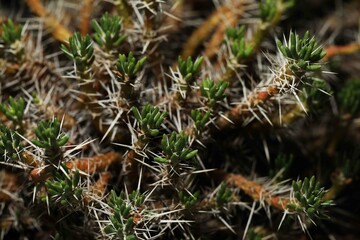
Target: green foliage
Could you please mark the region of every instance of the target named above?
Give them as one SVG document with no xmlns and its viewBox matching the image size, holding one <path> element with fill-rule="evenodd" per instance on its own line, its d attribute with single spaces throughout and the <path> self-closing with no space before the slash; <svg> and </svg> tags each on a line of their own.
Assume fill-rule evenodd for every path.
<svg viewBox="0 0 360 240">
<path fill-rule="evenodd" d="M 332 91 L 331 90 L 324 80 L 317 78 L 311 78 L 312 81 L 308 84 L 304 85 L 303 89 L 300 96 L 306 104 L 307 108 L 312 112 L 316 113 L 320 112 L 327 106 L 326 102 L 328 101 L 330 96 L 332 95 Z"/>
<path fill-rule="evenodd" d="M 46 180 L 45 185 L 47 189 L 47 193 L 51 204 L 54 204 L 58 206 L 66 207 L 70 208 L 74 208 L 79 205 L 82 198 L 83 191 L 80 185 L 80 174 L 77 169 L 74 174 L 70 176 L 68 168 L 64 165 L 60 165 L 58 169 L 55 171 L 52 179 Z"/>
<path fill-rule="evenodd" d="M 109 206 L 115 210 L 115 211 L 119 211 L 121 214 L 123 216 L 127 218 L 130 216 L 131 207 L 129 206 L 127 206 L 126 200 L 126 196 L 125 192 L 121 192 L 119 196 L 117 196 L 115 191 L 113 189 L 110 193 L 110 196 L 108 202 Z"/>
<path fill-rule="evenodd" d="M 145 195 L 140 193 L 138 190 L 134 190 L 130 195 L 129 193 L 129 201 L 131 202 L 132 206 L 139 207 L 142 205 L 143 205 L 145 199 Z"/>
<path fill-rule="evenodd" d="M 113 214 L 110 218 L 110 224 L 106 226 L 104 230 L 106 234 L 122 237 L 130 235 L 131 236 L 132 229 L 134 224 L 133 220 L 130 216 L 131 206 L 127 206 L 127 204 L 125 200 L 125 193 L 122 192 L 118 197 L 115 192 L 115 191 L 112 190 L 110 194 L 109 205 L 109 206 L 113 208 L 114 213 Z"/>
<path fill-rule="evenodd" d="M 276 19 L 276 15 L 281 13 L 285 10 L 294 6 L 296 2 L 296 0 L 261 0 L 260 3 L 259 7 L 260 11 L 260 16 L 261 20 L 265 23 L 272 23 L 273 20 Z"/>
<path fill-rule="evenodd" d="M 226 29 L 226 35 L 228 39 L 233 40 L 240 39 L 244 38 L 245 28 L 245 26 L 241 25 L 243 26 L 241 26 L 237 28 L 230 28 Z"/>
<path fill-rule="evenodd" d="M 9 100 L 9 105 L 6 106 L 5 104 L 0 104 L 0 110 L 8 119 L 13 121 L 14 123 L 22 125 L 21 124 L 21 123 L 23 119 L 25 107 L 25 102 L 23 98 L 21 97 L 17 100 L 13 99 L 10 95 Z"/>
<path fill-rule="evenodd" d="M 21 139 L 19 135 L 5 126 L 1 124 L 0 125 L 0 154 L 3 159 L 7 157 L 10 159 L 15 160 L 19 159 L 19 153 L 22 151 L 23 147 L 21 143 Z"/>
<path fill-rule="evenodd" d="M 226 204 L 232 201 L 232 197 L 233 199 L 232 192 L 229 188 L 227 188 L 226 184 L 222 183 L 220 186 L 220 188 L 216 195 L 216 201 L 219 206 L 224 205 L 222 204 Z"/>
<path fill-rule="evenodd" d="M 356 158 L 349 158 L 341 159 L 340 164 L 340 169 L 342 173 L 345 178 L 356 178 L 359 176 L 360 170 L 360 165 L 359 156 L 354 157 Z"/>
<path fill-rule="evenodd" d="M 110 194 L 110 195 L 108 203 L 111 208 L 121 210 L 122 215 L 129 218 L 130 214 L 131 206 L 138 207 L 139 207 L 143 204 L 145 199 L 145 195 L 141 194 L 138 190 L 135 190 L 127 197 L 125 192 L 121 192 L 119 196 L 118 197 L 113 189 Z"/>
<path fill-rule="evenodd" d="M 95 32 L 93 35 L 94 40 L 99 44 L 101 48 L 105 49 L 106 51 L 110 51 L 115 49 L 118 46 L 125 40 L 126 36 L 121 34 L 122 30 L 122 19 L 118 16 L 110 16 L 107 12 L 100 18 L 99 22 L 95 20 L 92 21 L 92 25 L 95 30 Z"/>
<path fill-rule="evenodd" d="M 169 163 L 173 165 L 175 165 L 186 160 L 190 160 L 191 159 L 197 154 L 197 150 L 191 150 L 190 148 L 186 147 L 188 140 L 188 136 L 184 135 L 183 131 L 178 134 L 174 132 L 172 132 L 169 138 L 165 133 L 163 136 L 161 143 L 161 147 L 163 151 L 165 154 L 165 158 L 163 157 L 155 157 L 154 160 L 160 163 Z"/>
<path fill-rule="evenodd" d="M 253 52 L 254 48 L 253 44 L 247 44 L 245 38 L 245 26 L 242 26 L 238 28 L 228 28 L 226 31 L 227 40 L 231 50 L 231 52 L 237 61 L 250 57 Z"/>
<path fill-rule="evenodd" d="M 54 240 L 63 240 L 64 238 L 60 235 L 61 234 L 57 232 L 54 237 L 53 235 L 52 238 Z"/>
<path fill-rule="evenodd" d="M 194 62 L 190 56 L 185 60 L 182 59 L 180 55 L 178 58 L 178 64 L 180 73 L 185 81 L 188 82 L 191 80 L 193 80 L 195 75 L 197 74 L 200 69 L 202 61 L 203 61 L 203 57 L 198 57 Z"/>
<path fill-rule="evenodd" d="M 218 101 L 220 101 L 226 97 L 224 93 L 229 84 L 229 83 L 222 80 L 215 84 L 213 80 L 206 78 L 206 79 L 202 81 L 200 88 L 202 96 L 206 97 L 210 108 L 213 108 Z"/>
<path fill-rule="evenodd" d="M 185 191 L 180 191 L 178 194 L 180 201 L 185 208 L 188 209 L 195 205 L 198 201 L 199 195 L 200 197 L 200 193 L 201 192 L 197 191 L 193 194 L 190 193 Z"/>
<path fill-rule="evenodd" d="M 280 153 L 275 159 L 270 169 L 269 174 L 272 177 L 276 177 L 281 180 L 285 178 L 288 171 L 293 162 L 294 158 L 292 154 L 288 155 Z M 281 174 L 280 172 L 281 170 Z"/>
<path fill-rule="evenodd" d="M 338 97 L 340 108 L 343 112 L 352 114 L 352 115 L 356 114 L 359 110 L 360 102 L 360 80 L 356 79 L 357 80 L 353 80 L 347 81 L 341 90 L 338 95 Z"/>
<path fill-rule="evenodd" d="M 253 228 L 249 229 L 249 233 L 248 231 L 247 238 L 245 239 L 250 240 L 262 240 L 264 237 L 262 233 L 258 232 Z"/>
<path fill-rule="evenodd" d="M 204 128 L 207 122 L 209 121 L 210 117 L 210 112 L 208 111 L 204 113 L 201 110 L 197 109 L 193 109 L 191 112 L 191 117 L 193 120 L 195 124 L 196 129 L 200 131 Z"/>
<path fill-rule="evenodd" d="M 124 54 L 119 54 L 119 57 L 117 63 L 117 68 L 119 72 L 123 75 L 128 77 L 129 79 L 133 79 L 139 71 L 141 71 L 146 61 L 146 57 L 144 57 L 137 61 L 134 56 L 132 52 L 130 52 L 127 56 Z M 126 81 L 129 80 L 125 78 L 124 80 Z"/>
<path fill-rule="evenodd" d="M 95 59 L 93 43 L 89 35 L 84 36 L 84 37 L 79 34 L 81 33 L 75 32 L 69 39 L 69 47 L 65 46 L 66 45 L 61 45 L 61 49 L 65 54 L 67 57 L 74 61 L 76 68 L 77 72 L 81 74 L 87 74 L 90 70 L 93 63 Z"/>
<path fill-rule="evenodd" d="M 294 71 L 304 70 L 309 71 L 315 71 L 321 69 L 321 64 L 316 63 L 320 60 L 326 55 L 326 51 L 320 46 L 318 44 L 314 38 L 310 38 L 310 33 L 307 31 L 302 38 L 297 34 L 290 32 L 289 39 L 283 43 L 277 39 L 276 42 L 278 48 L 282 54 L 292 62 L 290 68 Z"/>
<path fill-rule="evenodd" d="M 282 33 L 276 26 L 289 14 L 287 25 L 301 22 L 285 10 L 295 0 L 223 1 L 217 1 L 216 9 L 209 3 L 203 10 L 190 1 L 138 1 L 116 0 L 91 5 L 86 9 L 79 4 L 66 13 L 65 19 L 49 10 L 44 27 L 49 30 L 45 37 L 37 27 L 40 23 L 26 20 L 32 13 L 11 11 L 22 21 L 29 22 L 26 36 L 21 36 L 22 27 L 8 20 L 0 28 L 0 82 L 2 94 L 0 112 L 7 125 L 0 125 L 0 189 L 0 197 L 3 201 L 1 220 L 5 219 L 6 227 L 0 232 L 5 238 L 55 235 L 55 239 L 192 239 L 221 237 L 225 239 L 304 238 L 292 222 L 284 220 L 285 216 L 293 215 L 307 227 L 317 218 L 325 216 L 331 198 L 337 201 L 346 197 L 350 205 L 354 203 L 355 197 L 347 195 L 357 183 L 360 169 L 359 157 L 353 153 L 334 160 L 350 149 L 358 137 L 356 130 L 360 104 L 360 81 L 348 81 L 347 76 L 355 77 L 354 68 L 340 69 L 339 82 L 332 84 L 340 90 L 329 102 L 330 87 L 321 78 L 327 79 L 326 72 L 321 71 L 325 51 L 307 31 L 304 36 L 288 31 L 285 41 L 269 41 L 273 32 Z M 96 17 L 88 35 L 73 34 L 61 48 L 64 54 L 58 56 L 56 47 L 73 28 L 68 20 L 81 21 L 80 32 L 87 32 L 89 18 L 73 15 L 83 10 Z M 312 177 L 290 183 L 284 179 L 293 179 L 315 172 L 321 173 L 319 181 L 331 185 L 327 192 Z M 275 233 L 282 212 L 283 232 Z M 49 120 L 49 116 L 62 116 L 66 131 L 61 128 L 60 118 Z M 343 47 L 334 49 L 346 54 L 356 50 Z M 335 105 L 339 106 L 341 116 L 333 119 Z M 73 78 L 75 73 L 82 83 L 78 85 L 65 76 Z M 308 117 L 303 110 L 310 114 L 322 110 L 321 115 Z M 330 126 L 341 126 L 344 132 L 334 131 Z M 310 228 L 307 233 L 315 233 L 317 238 L 323 235 Z M 297 31 L 304 31 L 303 25 L 295 24 Z M 328 73 L 342 65 L 329 66 Z M 224 21 L 235 28 L 224 29 Z M 284 149 L 285 153 L 276 155 L 276 149 Z M 73 133 L 70 146 L 67 131 Z M 348 37 L 336 39 L 346 44 Z M 324 166 L 324 160 L 327 166 L 319 172 L 317 166 Z M 274 156 L 265 163 L 264 156 Z M 326 9 L 326 15 L 332 11 L 332 6 Z M 38 196 L 41 202 L 30 201 Z M 329 53 L 327 61 L 333 61 Z M 329 235 L 338 233 L 325 231 Z"/>
<path fill-rule="evenodd" d="M 153 137 L 157 136 L 160 132 L 159 129 L 165 118 L 167 114 L 166 112 L 160 112 L 158 107 L 155 107 L 148 103 L 142 108 L 141 114 L 137 107 L 132 107 L 131 110 L 141 129 L 147 137 Z"/>
<path fill-rule="evenodd" d="M 110 224 L 106 226 L 104 230 L 107 235 L 108 233 L 110 237 L 119 237 L 122 239 L 137 239 L 133 233 L 134 222 L 132 216 L 131 218 L 131 213 L 132 207 L 137 207 L 141 206 L 144 202 L 145 196 L 141 194 L 137 191 L 133 191 L 128 197 L 128 199 L 126 198 L 126 194 L 122 191 L 118 197 L 115 192 L 116 191 L 111 190 L 110 197 L 108 202 L 109 206 L 114 210 L 113 214 L 110 218 Z"/>
<path fill-rule="evenodd" d="M 322 200 L 326 192 L 324 189 L 320 187 L 320 182 L 315 183 L 315 178 L 314 176 L 309 179 L 306 177 L 303 182 L 302 180 L 293 181 L 292 185 L 294 193 L 294 199 L 291 199 L 291 202 L 287 206 L 288 210 L 291 212 L 304 213 L 311 218 L 318 217 L 324 217 L 324 210 L 333 203 L 332 200 Z"/>
<path fill-rule="evenodd" d="M 9 19 L 4 23 L 2 25 L 2 31 L 1 38 L 6 44 L 10 45 L 16 42 L 17 41 L 21 40 L 22 34 L 22 26 L 20 25 L 15 26 L 15 25 L 11 19 Z"/>
<path fill-rule="evenodd" d="M 281 4 L 285 9 L 293 7 L 297 2 L 297 0 L 278 0 L 281 1 Z"/>
<path fill-rule="evenodd" d="M 55 118 L 49 121 L 42 121 L 39 123 L 37 128 L 35 129 L 35 133 L 37 137 L 37 139 L 32 141 L 32 143 L 38 147 L 43 148 L 47 150 L 55 150 L 59 149 L 59 147 L 63 146 L 68 142 L 69 138 L 70 137 L 66 134 L 61 132 L 60 126 L 60 122 Z"/>
<path fill-rule="evenodd" d="M 277 9 L 277 0 L 261 0 L 260 5 L 260 16 L 263 22 L 269 22 L 272 20 L 276 13 Z"/>
</svg>

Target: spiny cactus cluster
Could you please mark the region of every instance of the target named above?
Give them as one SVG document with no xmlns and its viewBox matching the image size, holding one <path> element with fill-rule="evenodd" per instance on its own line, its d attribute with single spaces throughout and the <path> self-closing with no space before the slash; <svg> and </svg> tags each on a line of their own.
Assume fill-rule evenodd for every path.
<svg viewBox="0 0 360 240">
<path fill-rule="evenodd" d="M 358 130 L 360 87 L 358 76 L 350 73 L 344 74 L 336 59 L 359 50 L 359 43 L 339 48 L 323 38 L 328 32 L 319 37 L 313 26 L 298 27 L 291 15 L 302 6 L 302 2 L 293 0 L 261 0 L 203 1 L 108 0 L 60 1 L 25 0 L 8 3 L 2 1 L 0 35 L 0 231 L 0 239 L 219 239 L 296 239 L 304 237 L 322 238 L 353 230 L 344 223 L 351 217 L 354 222 L 359 218 L 348 213 L 340 217 L 344 224 L 334 221 L 339 213 L 349 210 L 338 200 L 345 198 L 352 204 L 358 204 L 348 190 L 358 188 L 359 156 L 357 149 L 359 137 L 353 130 Z M 342 77 L 334 81 L 336 69 Z M 339 225 L 337 230 L 330 230 L 333 224 Z"/>
</svg>

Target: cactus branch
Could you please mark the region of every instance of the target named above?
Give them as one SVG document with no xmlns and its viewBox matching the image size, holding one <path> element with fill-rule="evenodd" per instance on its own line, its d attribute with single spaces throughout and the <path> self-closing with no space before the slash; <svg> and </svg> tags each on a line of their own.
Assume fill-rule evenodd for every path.
<svg viewBox="0 0 360 240">
<path fill-rule="evenodd" d="M 26 2 L 32 11 L 38 15 L 40 17 L 44 18 L 44 22 L 46 26 L 47 26 L 54 37 L 56 39 L 61 42 L 66 43 L 69 38 L 72 34 L 70 30 L 60 23 L 58 19 L 51 15 L 42 4 L 40 0 L 26 0 Z"/>
</svg>

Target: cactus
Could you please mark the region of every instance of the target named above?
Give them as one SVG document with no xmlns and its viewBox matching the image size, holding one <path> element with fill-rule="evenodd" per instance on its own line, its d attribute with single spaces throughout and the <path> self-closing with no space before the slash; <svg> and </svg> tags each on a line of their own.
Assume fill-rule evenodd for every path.
<svg viewBox="0 0 360 240">
<path fill-rule="evenodd" d="M 360 88 L 356 54 L 360 49 L 358 42 L 350 39 L 359 31 L 353 24 L 343 23 L 344 30 L 333 26 L 340 21 L 331 21 L 320 31 L 318 21 L 325 19 L 325 12 L 338 17 L 337 9 L 330 4 L 320 14 L 310 3 L 306 10 L 309 16 L 318 16 L 299 23 L 304 9 L 302 1 L 286 0 L 215 1 L 217 6 L 210 1 L 88 0 L 78 2 L 74 0 L 54 1 L 28 0 L 8 4 L 1 0 L 0 50 L 0 199 L 2 203 L 0 221 L 0 239 L 33 239 L 41 237 L 48 239 L 219 239 L 294 239 L 335 237 L 346 232 L 355 238 L 359 212 L 358 194 L 354 189 L 359 186 L 358 122 L 360 105 Z M 344 2 L 341 9 L 355 14 L 360 4 L 356 0 Z M 335 46 L 330 35 L 345 46 Z"/>
</svg>

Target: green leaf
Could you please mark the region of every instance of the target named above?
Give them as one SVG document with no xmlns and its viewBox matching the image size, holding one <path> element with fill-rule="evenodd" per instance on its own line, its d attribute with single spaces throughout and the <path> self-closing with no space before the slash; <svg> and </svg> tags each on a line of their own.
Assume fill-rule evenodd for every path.
<svg viewBox="0 0 360 240">
<path fill-rule="evenodd" d="M 288 210 L 292 212 L 299 212 L 300 214 L 304 213 L 308 215 L 310 218 L 315 217 L 319 217 L 324 216 L 324 210 L 328 205 L 327 201 L 324 201 L 323 198 L 325 191 L 324 189 L 320 187 L 320 183 L 315 181 L 315 177 L 313 175 L 310 179 L 306 177 L 303 181 L 299 180 L 297 181 L 293 181 L 293 185 L 292 183 L 295 198 L 291 199 L 289 204 L 287 206 Z"/>
<path fill-rule="evenodd" d="M 346 82 L 343 87 L 339 92 L 337 95 L 338 100 L 341 112 L 348 113 L 354 115 L 359 112 L 360 108 L 360 79 L 354 79 Z"/>
<path fill-rule="evenodd" d="M 280 40 L 276 39 L 276 44 L 278 48 L 284 57 L 288 58 L 293 61 L 293 64 L 300 67 L 301 69 L 310 71 L 317 70 L 320 65 L 312 65 L 312 63 L 316 63 L 324 57 L 326 53 L 321 47 L 317 47 L 318 45 L 314 38 L 310 39 L 310 33 L 307 31 L 302 38 L 297 34 L 290 32 L 288 41 L 283 44 Z M 299 61 L 304 61 L 300 65 Z"/>
<path fill-rule="evenodd" d="M 260 2 L 260 7 L 259 5 L 260 11 L 260 16 L 262 21 L 265 22 L 271 22 L 274 17 L 277 10 L 277 1 L 273 0 L 263 0 L 261 1 Z"/>
<path fill-rule="evenodd" d="M 162 139 L 161 142 L 161 147 L 166 156 L 164 157 L 166 158 L 160 157 L 155 158 L 155 161 L 162 163 L 168 163 L 176 165 L 178 163 L 189 159 L 193 157 L 197 152 L 197 150 L 192 151 L 186 146 L 188 141 L 188 136 L 187 136 L 182 132 L 181 131 L 178 135 L 174 132 L 170 133 L 170 137 L 164 134 Z"/>
<path fill-rule="evenodd" d="M 203 59 L 203 57 L 198 57 L 194 62 L 193 59 L 189 56 L 185 61 L 180 57 L 182 56 L 178 56 L 178 65 L 179 71 L 182 77 L 185 81 L 185 82 L 190 83 L 194 81 L 195 79 L 196 74 L 199 72 Z"/>
<path fill-rule="evenodd" d="M 133 82 L 136 75 L 143 67 L 146 61 L 146 57 L 141 58 L 138 62 L 131 51 L 127 56 L 124 54 L 119 54 L 119 55 L 117 63 L 117 68 L 120 73 L 125 76 L 128 76 L 129 80 Z M 128 81 L 124 77 L 123 81 Z"/>
<path fill-rule="evenodd" d="M 164 163 L 169 163 L 169 160 L 165 158 L 159 157 L 155 157 L 154 160 L 159 163 L 166 164 Z"/>
<path fill-rule="evenodd" d="M 21 96 L 20 98 L 16 100 L 10 96 L 8 100 L 9 104 L 7 105 L 0 103 L 0 110 L 7 118 L 15 123 L 20 125 L 23 119 L 25 108 L 25 102 L 23 98 Z"/>
<path fill-rule="evenodd" d="M 228 82 L 223 81 L 223 80 L 215 84 L 214 81 L 208 78 L 204 80 L 203 79 L 202 85 L 201 83 L 200 89 L 202 96 L 206 97 L 207 99 L 208 105 L 212 108 L 216 102 L 221 100 L 225 98 L 225 94 L 224 93 L 226 89 L 228 86 Z"/>
<path fill-rule="evenodd" d="M 70 137 L 68 135 L 64 135 L 59 139 L 57 141 L 57 145 L 60 146 L 64 146 L 68 141 Z"/>
<path fill-rule="evenodd" d="M 186 161 L 187 160 L 192 158 L 197 154 L 198 150 L 193 150 L 192 152 L 188 153 L 185 157 Z"/>
<path fill-rule="evenodd" d="M 41 121 L 38 126 L 35 130 L 35 132 L 37 139 L 33 140 L 32 143 L 41 148 L 44 148 L 50 151 L 51 151 L 51 153 L 57 155 L 53 152 L 59 152 L 60 150 L 59 148 L 67 143 L 69 139 L 69 136 L 65 134 L 60 132 L 60 125 L 59 121 L 55 118 L 53 120 L 47 121 Z"/>
<path fill-rule="evenodd" d="M 82 74 L 86 73 L 90 70 L 93 63 L 95 59 L 93 44 L 91 39 L 89 35 L 83 37 L 79 34 L 81 33 L 75 32 L 69 39 L 69 47 L 65 46 L 66 45 L 61 45 L 61 49 L 65 54 L 67 57 L 74 61 L 77 71 L 78 74 Z"/>
<path fill-rule="evenodd" d="M 131 110 L 134 115 L 135 119 L 137 120 L 141 130 L 148 137 L 156 137 L 160 132 L 160 128 L 167 114 L 166 112 L 161 112 L 159 108 L 153 106 L 149 103 L 146 103 L 141 112 L 135 107 L 132 107 Z"/>
<path fill-rule="evenodd" d="M 22 36 L 22 29 L 23 29 L 22 25 L 15 25 L 11 19 L 9 19 L 4 23 L 2 25 L 2 30 L 1 39 L 8 45 L 10 45 L 16 42 L 16 41 L 20 41 Z"/>
<path fill-rule="evenodd" d="M 95 32 L 93 36 L 95 40 L 99 45 L 102 48 L 106 51 L 110 52 L 116 49 L 116 47 L 122 43 L 125 39 L 126 37 L 127 36 L 122 34 L 122 20 L 123 19 L 118 16 L 111 16 L 106 12 L 107 13 L 103 14 L 99 21 L 93 20 L 92 23 L 92 27 L 94 28 Z"/>
</svg>

